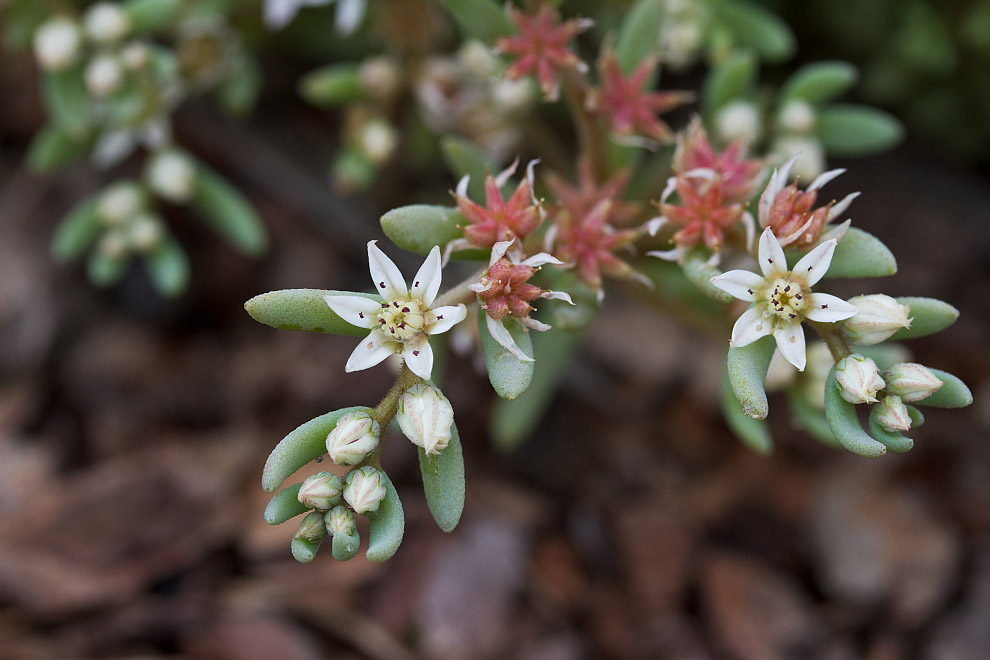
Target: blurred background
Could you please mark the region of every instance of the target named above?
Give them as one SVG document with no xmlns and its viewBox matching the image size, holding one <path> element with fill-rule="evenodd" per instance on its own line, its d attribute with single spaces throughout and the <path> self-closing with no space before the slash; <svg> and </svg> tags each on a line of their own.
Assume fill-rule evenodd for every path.
<svg viewBox="0 0 990 660">
<path fill-rule="evenodd" d="M 298 565 L 288 552 L 292 528 L 266 526 L 260 468 L 277 441 L 299 424 L 332 409 L 377 401 L 390 379 L 382 370 L 343 373 L 353 339 L 275 330 L 251 321 L 241 305 L 257 293 L 283 288 L 366 289 L 365 242 L 382 237 L 377 218 L 394 206 L 429 199 L 442 202 L 454 179 L 445 171 L 390 166 L 362 193 L 330 186 L 326 172 L 342 117 L 303 103 L 294 89 L 299 76 L 328 59 L 292 35 L 326 26 L 333 9 L 305 10 L 292 29 L 257 46 L 266 85 L 252 116 L 234 120 L 201 101 L 186 102 L 174 117 L 177 140 L 232 181 L 255 205 L 271 237 L 268 254 L 255 260 L 214 239 L 183 207 L 165 207 L 165 217 L 189 253 L 194 277 L 185 295 L 166 301 L 138 267 L 107 291 L 88 285 L 81 266 L 54 265 L 48 254 L 53 228 L 71 206 L 108 179 L 84 163 L 52 176 L 31 175 L 23 165 L 26 147 L 43 120 L 36 65 L 27 54 L 0 57 L 0 430 L 0 658 L 380 659 L 473 658 L 580 659 L 584 658 L 965 660 L 990 658 L 990 295 L 990 194 L 987 56 L 990 2 L 835 2 L 809 6 L 780 2 L 774 7 L 796 32 L 799 52 L 786 71 L 814 59 L 847 58 L 864 72 L 854 99 L 882 106 L 906 122 L 907 141 L 886 155 L 829 163 L 850 169 L 828 189 L 836 198 L 861 190 L 850 214 L 857 226 L 882 238 L 898 258 L 900 273 L 883 281 L 843 281 L 829 289 L 842 297 L 872 292 L 939 297 L 960 308 L 960 321 L 941 334 L 910 342 L 916 360 L 956 373 L 973 389 L 975 405 L 960 411 L 931 410 L 911 452 L 872 461 L 825 448 L 790 423 L 782 400 L 770 399 L 776 452 L 763 458 L 742 447 L 726 428 L 717 407 L 718 376 L 726 341 L 671 318 L 634 285 L 612 286 L 546 418 L 516 452 L 496 452 L 487 433 L 492 390 L 469 358 L 451 357 L 444 389 L 453 403 L 465 452 L 468 492 L 464 516 L 452 535 L 439 532 L 424 504 L 415 454 L 406 442 L 392 439 L 382 456 L 407 511 L 406 537 L 397 555 L 384 565 L 319 557 L 310 565 Z M 698 86 L 691 70 L 668 79 L 672 87 Z M 420 260 L 386 248 L 406 273 Z"/>
</svg>

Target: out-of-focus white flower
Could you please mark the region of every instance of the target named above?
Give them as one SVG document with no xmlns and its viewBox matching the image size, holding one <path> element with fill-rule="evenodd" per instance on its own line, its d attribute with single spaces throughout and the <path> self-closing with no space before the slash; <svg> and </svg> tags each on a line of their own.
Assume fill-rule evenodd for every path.
<svg viewBox="0 0 990 660">
<path fill-rule="evenodd" d="M 124 47 L 121 52 L 121 60 L 126 68 L 131 71 L 137 71 L 146 67 L 150 60 L 151 52 L 149 46 L 143 42 L 133 42 Z"/>
<path fill-rule="evenodd" d="M 813 131 L 816 121 L 816 115 L 814 107 L 804 100 L 796 99 L 787 102 L 780 111 L 777 117 L 777 124 L 781 132 L 801 134 L 807 134 Z"/>
<path fill-rule="evenodd" d="M 359 69 L 359 77 L 362 85 L 368 94 L 377 99 L 387 99 L 392 97 L 399 91 L 402 84 L 402 72 L 393 58 L 386 56 L 378 56 L 364 60 Z"/>
<path fill-rule="evenodd" d="M 457 60 L 468 75 L 479 80 L 487 78 L 495 72 L 498 62 L 491 48 L 477 39 L 471 39 L 463 43 L 457 53 Z"/>
<path fill-rule="evenodd" d="M 381 502 L 387 494 L 383 473 L 371 466 L 365 466 L 349 472 L 346 477 L 346 483 L 343 494 L 345 500 L 355 512 L 361 514 L 377 511 Z"/>
<path fill-rule="evenodd" d="M 837 242 L 833 239 L 823 242 L 799 260 L 792 271 L 788 271 L 784 252 L 772 231 L 768 227 L 760 238 L 758 257 L 762 275 L 743 270 L 733 270 L 712 278 L 712 284 L 737 298 L 754 303 L 739 317 L 732 330 L 731 345 L 739 347 L 745 346 L 766 335 L 773 335 L 783 357 L 800 371 L 804 370 L 806 363 L 805 340 L 801 322 L 806 319 L 818 322 L 837 322 L 853 316 L 858 310 L 847 302 L 830 294 L 812 293 L 811 289 L 827 272 Z"/>
<path fill-rule="evenodd" d="M 106 97 L 119 88 L 123 81 L 124 73 L 121 61 L 116 56 L 108 54 L 102 54 L 94 57 L 87 66 L 85 72 L 85 80 L 88 91 L 94 96 L 100 98 Z"/>
<path fill-rule="evenodd" d="M 116 4 L 109 2 L 99 2 L 89 7 L 83 19 L 85 31 L 88 37 L 93 41 L 100 44 L 106 44 L 118 41 L 127 35 L 131 28 L 130 21 L 126 13 Z"/>
<path fill-rule="evenodd" d="M 904 432 L 910 430 L 911 426 L 911 421 L 909 413 L 901 397 L 894 395 L 888 395 L 883 398 L 880 403 L 875 406 L 873 414 L 882 427 L 891 432 Z"/>
<path fill-rule="evenodd" d="M 929 368 L 917 363 L 900 363 L 895 365 L 890 369 L 884 372 L 888 391 L 899 396 L 906 403 L 921 401 L 934 393 L 944 385 Z"/>
<path fill-rule="evenodd" d="M 130 243 L 128 235 L 123 231 L 119 229 L 113 229 L 103 234 L 98 243 L 96 249 L 98 253 L 107 258 L 112 259 L 119 259 L 127 255 L 130 247 Z"/>
<path fill-rule="evenodd" d="M 396 265 L 371 241 L 368 246 L 370 272 L 377 292 L 382 296 L 382 303 L 361 296 L 345 295 L 326 295 L 325 300 L 332 311 L 350 324 L 371 330 L 350 355 L 345 367 L 346 372 L 358 371 L 377 365 L 393 354 L 401 354 L 406 364 L 413 373 L 426 380 L 430 380 L 433 363 L 433 353 L 429 343 L 429 336 L 445 332 L 465 318 L 467 309 L 464 305 L 432 307 L 441 284 L 441 261 L 439 247 L 434 247 L 413 279 L 413 286 L 409 289 Z"/>
<path fill-rule="evenodd" d="M 372 451 L 378 446 L 380 435 L 380 426 L 367 411 L 357 411 L 343 415 L 328 436 L 326 442 L 327 450 L 332 461 L 337 464 L 353 465 L 361 462 Z"/>
<path fill-rule="evenodd" d="M 336 0 L 265 0 L 264 9 L 264 20 L 269 29 L 276 30 L 282 29 L 292 21 L 301 8 L 306 7 L 324 6 L 330 4 Z M 366 11 L 366 0 L 337 0 L 337 9 L 335 15 L 335 30 L 342 35 L 349 35 L 358 27 Z"/>
<path fill-rule="evenodd" d="M 158 152 L 150 160 L 145 171 L 145 179 L 150 189 L 163 198 L 173 202 L 180 203 L 188 201 L 194 192 L 195 176 L 195 165 L 190 157 L 180 151 L 173 149 L 167 149 Z"/>
<path fill-rule="evenodd" d="M 129 243 L 136 251 L 144 253 L 149 252 L 159 245 L 165 236 L 165 231 L 163 223 L 158 217 L 151 213 L 145 212 L 139 212 L 130 222 L 127 231 Z"/>
<path fill-rule="evenodd" d="M 814 179 L 824 172 L 826 164 L 824 150 L 819 140 L 812 136 L 790 135 L 784 135 L 775 140 L 771 149 L 771 157 L 783 162 L 794 157 L 795 161 L 792 167 L 792 173 L 795 177 L 807 180 Z"/>
<path fill-rule="evenodd" d="M 144 192 L 139 185 L 131 181 L 116 183 L 110 186 L 101 194 L 97 204 L 97 213 L 105 225 L 112 226 L 118 226 L 128 221 L 144 208 L 146 200 Z"/>
<path fill-rule="evenodd" d="M 397 147 L 399 138 L 398 133 L 394 127 L 384 119 L 376 118 L 365 123 L 360 129 L 359 144 L 361 153 L 371 162 L 379 165 L 387 161 L 392 155 Z"/>
<path fill-rule="evenodd" d="M 855 316 L 845 322 L 842 329 L 845 336 L 851 343 L 862 345 L 873 345 L 883 342 L 902 328 L 909 328 L 912 320 L 908 315 L 910 311 L 909 306 L 900 304 L 892 297 L 882 294 L 871 294 L 853 297 L 847 301 L 859 310 Z"/>
<path fill-rule="evenodd" d="M 453 421 L 453 410 L 451 404 L 436 387 L 426 384 L 416 384 L 407 389 L 400 398 L 396 418 L 402 431 L 413 444 L 423 448 L 427 454 L 438 454 L 449 445 L 451 437 L 451 425 Z"/>
<path fill-rule="evenodd" d="M 886 386 L 884 379 L 880 377 L 876 363 L 871 359 L 858 354 L 852 354 L 839 361 L 835 367 L 835 378 L 840 390 L 840 396 L 845 400 L 853 404 L 874 403 L 878 402 L 877 393 Z"/>
<path fill-rule="evenodd" d="M 33 41 L 34 52 L 37 60 L 42 68 L 51 71 L 61 70 L 73 65 L 78 61 L 82 43 L 82 33 L 76 22 L 66 17 L 57 17 L 46 22 L 36 31 Z"/>
<path fill-rule="evenodd" d="M 758 140 L 762 132 L 762 120 L 758 109 L 753 102 L 738 100 L 728 104 L 716 112 L 715 123 L 716 133 L 723 142 L 739 141 L 745 144 L 751 144 Z"/>
<path fill-rule="evenodd" d="M 325 471 L 314 474 L 307 478 L 300 487 L 297 497 L 299 502 L 312 509 L 328 510 L 340 504 L 343 481 L 340 477 L 330 472 Z"/>
</svg>

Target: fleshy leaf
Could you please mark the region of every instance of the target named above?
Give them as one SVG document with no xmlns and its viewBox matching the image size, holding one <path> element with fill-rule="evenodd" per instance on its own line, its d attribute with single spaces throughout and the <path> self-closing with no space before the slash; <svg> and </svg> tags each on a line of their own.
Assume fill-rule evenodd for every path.
<svg viewBox="0 0 990 660">
<path fill-rule="evenodd" d="M 337 107 L 364 98 L 365 94 L 364 86 L 361 80 L 359 66 L 352 63 L 328 65 L 307 73 L 299 80 L 298 87 L 299 94 L 310 103 L 318 107 Z"/>
<path fill-rule="evenodd" d="M 897 145 L 903 138 L 904 130 L 902 125 L 895 117 L 884 111 L 867 106 L 848 104 L 836 104 L 820 110 L 817 122 L 817 134 L 829 156 L 862 156 L 880 153 Z"/>
<path fill-rule="evenodd" d="M 959 378 L 947 372 L 936 369 L 931 369 L 935 376 L 943 382 L 943 386 L 930 396 L 915 403 L 919 405 L 943 408 L 959 408 L 969 406 L 973 401 L 973 396 L 967 385 Z"/>
<path fill-rule="evenodd" d="M 773 451 L 773 441 L 767 423 L 761 419 L 755 419 L 743 414 L 733 392 L 727 373 L 723 373 L 720 391 L 720 403 L 725 421 L 734 434 L 750 449 L 758 454 L 767 455 Z"/>
<path fill-rule="evenodd" d="M 491 0 L 439 0 L 440 4 L 449 12 L 459 27 L 465 34 L 489 43 L 500 37 L 512 34 L 516 31 L 498 2 Z"/>
<path fill-rule="evenodd" d="M 767 417 L 769 409 L 764 386 L 767 371 L 776 345 L 773 336 L 766 336 L 744 347 L 729 347 L 727 362 L 729 382 L 743 413 L 748 417 L 756 419 L 763 419 Z"/>
<path fill-rule="evenodd" d="M 158 32 L 174 23 L 179 16 L 181 7 L 181 0 L 128 0 L 120 5 L 129 18 L 132 31 L 136 34 L 145 34 Z"/>
<path fill-rule="evenodd" d="M 855 66 L 847 62 L 839 61 L 820 61 L 803 66 L 787 79 L 780 94 L 780 106 L 791 100 L 801 100 L 816 105 L 831 101 L 841 96 L 851 89 L 858 79 L 858 72 Z"/>
<path fill-rule="evenodd" d="M 880 277 L 892 275 L 897 272 L 896 259 L 888 247 L 875 236 L 851 226 L 837 245 L 830 265 L 825 275 L 826 278 L 847 278 Z"/>
<path fill-rule="evenodd" d="M 733 0 L 728 2 L 723 1 L 716 4 L 719 17 L 732 31 L 738 42 L 756 51 L 764 59 L 771 62 L 779 62 L 791 57 L 795 49 L 795 38 L 788 26 L 775 14 L 764 8 L 743 0 Z"/>
<path fill-rule="evenodd" d="M 362 406 L 355 406 L 341 409 L 322 415 L 299 426 L 279 442 L 267 459 L 262 476 L 262 486 L 265 491 L 272 492 L 289 476 L 301 467 L 326 453 L 326 439 L 344 414 L 361 410 L 369 411 L 372 409 Z"/>
<path fill-rule="evenodd" d="M 250 255 L 260 255 L 267 247 L 267 235 L 258 215 L 243 194 L 219 174 L 201 163 L 197 163 L 191 204 L 199 211 L 210 226 L 227 241 L 244 253 Z"/>
<path fill-rule="evenodd" d="M 331 310 L 324 299 L 324 295 L 351 295 L 364 297 L 378 301 L 381 297 L 371 294 L 343 291 L 315 289 L 285 289 L 257 295 L 246 302 L 244 306 L 249 315 L 257 321 L 275 328 L 295 331 L 328 333 L 349 336 L 366 336 L 369 330 L 352 325 L 341 318 Z"/>
<path fill-rule="evenodd" d="M 468 187 L 468 195 L 471 199 L 481 202 L 485 199 L 484 187 L 486 174 L 494 168 L 494 163 L 489 162 L 483 151 L 466 140 L 458 137 L 444 137 L 440 143 L 441 153 L 444 161 L 457 180 L 466 175 L 470 176 Z"/>
<path fill-rule="evenodd" d="M 683 269 L 685 277 L 701 290 L 704 294 L 720 303 L 726 304 L 734 300 L 733 296 L 714 286 L 710 281 L 712 277 L 722 274 L 721 270 L 716 266 L 708 263 L 708 257 L 700 250 L 693 250 L 684 260 Z"/>
<path fill-rule="evenodd" d="M 876 413 L 878 409 L 874 406 L 869 417 L 869 427 L 872 437 L 883 444 L 890 451 L 896 453 L 904 453 L 913 448 L 914 444 L 913 440 L 899 433 L 889 431 L 883 427 L 877 420 Z"/>
<path fill-rule="evenodd" d="M 308 540 L 293 538 L 291 542 L 291 551 L 294 559 L 300 563 L 309 563 L 314 559 L 319 549 L 321 542 L 308 541 Z"/>
<path fill-rule="evenodd" d="M 663 0 L 639 0 L 628 11 L 620 27 L 615 47 L 615 53 L 623 72 L 628 74 L 642 62 L 658 50 L 658 38 L 661 24 L 665 16 Z"/>
<path fill-rule="evenodd" d="M 494 339 L 487 328 L 486 311 L 478 308 L 478 325 L 482 348 L 490 381 L 495 392 L 501 397 L 511 401 L 519 397 L 529 386 L 533 377 L 535 362 L 522 361 Z M 505 326 L 515 343 L 524 354 L 531 358 L 533 357 L 532 333 L 525 331 L 522 325 L 506 317 Z"/>
<path fill-rule="evenodd" d="M 35 134 L 28 148 L 26 160 L 29 169 L 36 173 L 49 173 L 57 170 L 81 158 L 87 154 L 90 145 L 88 140 L 77 138 L 57 124 L 50 124 L 43 127 Z"/>
<path fill-rule="evenodd" d="M 434 246 L 444 246 L 451 241 L 462 236 L 459 226 L 466 224 L 466 220 L 456 208 L 433 205 L 418 205 L 400 207 L 390 210 L 381 217 L 381 225 L 386 236 L 403 249 L 421 255 L 427 255 Z"/>
<path fill-rule="evenodd" d="M 796 426 L 804 430 L 821 443 L 830 447 L 837 447 L 841 446 L 834 436 L 822 411 L 811 404 L 802 393 L 795 388 L 787 388 L 786 394 L 793 416 L 793 421 Z"/>
<path fill-rule="evenodd" d="M 262 89 L 262 74 L 257 60 L 253 57 L 246 55 L 242 55 L 234 70 L 217 86 L 216 94 L 224 109 L 229 113 L 236 116 L 242 116 L 250 112 L 254 107 Z"/>
<path fill-rule="evenodd" d="M 302 484 L 300 483 L 285 488 L 272 497 L 264 512 L 265 522 L 270 525 L 277 525 L 305 512 L 309 509 L 298 500 L 298 494 Z"/>
<path fill-rule="evenodd" d="M 46 108 L 53 122 L 69 134 L 83 139 L 87 134 L 91 124 L 91 107 L 89 94 L 86 88 L 80 66 L 60 71 L 46 72 L 42 75 L 42 92 Z"/>
<path fill-rule="evenodd" d="M 106 288 L 118 282 L 126 274 L 130 261 L 130 256 L 116 257 L 109 257 L 96 250 L 91 253 L 87 261 L 86 273 L 89 280 L 95 287 Z"/>
<path fill-rule="evenodd" d="M 102 230 L 101 220 L 97 211 L 99 194 L 90 197 L 75 205 L 59 224 L 56 229 L 51 244 L 51 252 L 54 259 L 59 262 L 66 262 L 77 258 L 90 248 L 99 236 Z"/>
<path fill-rule="evenodd" d="M 912 318 L 911 326 L 907 328 L 902 328 L 890 337 L 890 341 L 896 341 L 921 337 L 936 333 L 950 326 L 957 320 L 959 313 L 957 309 L 950 304 L 934 298 L 916 297 L 897 297 L 897 302 L 910 308 L 908 316 Z"/>
<path fill-rule="evenodd" d="M 335 560 L 340 561 L 347 561 L 351 559 L 356 555 L 360 548 L 360 535 L 356 529 L 354 535 L 335 534 L 332 538 L 332 555 Z"/>
<path fill-rule="evenodd" d="M 401 543 L 404 532 L 404 514 L 400 499 L 392 483 L 383 470 L 382 475 L 386 489 L 386 496 L 380 503 L 377 512 L 367 514 L 370 520 L 369 533 L 369 546 L 366 552 L 366 557 L 373 562 L 381 562 L 385 561 L 393 556 Z"/>
<path fill-rule="evenodd" d="M 705 80 L 703 90 L 703 109 L 710 116 L 723 106 L 732 101 L 749 97 L 755 85 L 757 73 L 757 62 L 751 51 L 743 50 L 734 53 L 710 70 Z"/>
<path fill-rule="evenodd" d="M 190 267 L 188 257 L 184 249 L 173 236 L 169 236 L 151 251 L 144 256 L 144 262 L 151 280 L 157 292 L 165 297 L 175 297 L 184 292 L 188 285 L 190 274 Z"/>
<path fill-rule="evenodd" d="M 464 464 L 462 450 L 456 425 L 452 423 L 450 443 L 439 454 L 427 455 L 421 446 L 418 452 L 424 491 L 429 508 L 440 529 L 449 533 L 457 526 L 464 508 L 465 490 Z"/>
<path fill-rule="evenodd" d="M 862 427 L 857 416 L 855 405 L 842 399 L 835 379 L 834 365 L 828 375 L 825 387 L 825 413 L 830 429 L 837 439 L 847 450 L 865 457 L 877 457 L 886 453 L 886 447 L 866 433 Z"/>
</svg>

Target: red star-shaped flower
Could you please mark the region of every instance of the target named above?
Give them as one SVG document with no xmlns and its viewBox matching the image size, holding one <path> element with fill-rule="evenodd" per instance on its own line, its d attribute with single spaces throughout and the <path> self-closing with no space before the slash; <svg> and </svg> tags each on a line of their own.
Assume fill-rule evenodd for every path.
<svg viewBox="0 0 990 660">
<path fill-rule="evenodd" d="M 548 237 L 555 245 L 554 252 L 563 260 L 573 264 L 580 279 L 589 286 L 601 292 L 602 274 L 617 278 L 638 278 L 638 273 L 614 254 L 618 250 L 630 246 L 640 234 L 637 230 L 616 230 L 606 222 L 614 206 L 612 199 L 602 199 L 583 216 L 575 216 L 566 208 L 557 216 L 554 227 Z"/>
<path fill-rule="evenodd" d="M 680 138 L 672 163 L 674 173 L 679 174 L 698 169 L 711 169 L 720 177 L 725 202 L 745 202 L 755 193 L 761 178 L 760 173 L 763 165 L 759 159 L 745 159 L 745 146 L 741 141 L 735 141 L 719 153 L 715 152 L 699 119 L 695 119 L 689 127 L 686 134 Z"/>
<path fill-rule="evenodd" d="M 666 112 L 692 99 L 692 95 L 685 92 L 658 92 L 648 91 L 644 88 L 652 78 L 657 62 L 657 58 L 650 58 L 644 61 L 627 77 L 623 74 L 618 61 L 611 49 L 607 49 L 599 61 L 601 85 L 594 98 L 594 106 L 609 119 L 613 131 L 620 136 L 640 135 L 650 139 L 659 141 L 667 139 L 671 133 L 669 127 L 657 117 L 658 113 Z"/>
<path fill-rule="evenodd" d="M 515 163 L 496 177 L 488 174 L 485 181 L 486 205 L 482 206 L 466 197 L 466 188 L 467 178 L 463 179 L 454 195 L 459 209 L 469 224 L 462 228 L 467 245 L 479 248 L 490 248 L 498 241 L 511 241 L 517 237 L 524 237 L 534 231 L 543 219 L 540 204 L 532 198 L 532 170 L 534 163 L 530 163 L 526 175 L 506 202 L 499 188 L 515 172 Z"/>
<path fill-rule="evenodd" d="M 590 165 L 587 160 L 583 159 L 578 164 L 578 185 L 573 185 L 558 175 L 551 173 L 547 175 L 547 183 L 553 193 L 559 208 L 567 210 L 572 217 L 582 218 L 603 200 L 612 200 L 612 205 L 608 220 L 614 225 L 625 225 L 636 217 L 640 205 L 621 201 L 621 196 L 628 182 L 630 170 L 623 170 L 599 185 L 592 173 Z"/>
<path fill-rule="evenodd" d="M 718 176 L 710 172 L 711 178 L 700 176 L 677 176 L 674 185 L 680 199 L 679 205 L 665 203 L 669 193 L 669 187 L 659 205 L 663 220 L 674 224 L 681 228 L 673 235 L 672 240 L 681 254 L 702 242 L 713 252 L 719 252 L 724 244 L 725 238 L 724 232 L 742 220 L 744 211 L 742 203 L 729 203 L 725 201 L 722 183 Z"/>
<path fill-rule="evenodd" d="M 559 93 L 554 73 L 556 69 L 576 68 L 582 71 L 586 68 L 574 52 L 566 48 L 575 36 L 592 25 L 592 21 L 585 19 L 571 19 L 560 23 L 558 13 L 550 5 L 544 4 L 534 16 L 510 7 L 510 16 L 520 35 L 500 38 L 496 41 L 496 51 L 516 56 L 516 60 L 505 73 L 507 79 L 516 79 L 532 73 L 537 75 L 547 100 L 555 100 Z"/>
</svg>

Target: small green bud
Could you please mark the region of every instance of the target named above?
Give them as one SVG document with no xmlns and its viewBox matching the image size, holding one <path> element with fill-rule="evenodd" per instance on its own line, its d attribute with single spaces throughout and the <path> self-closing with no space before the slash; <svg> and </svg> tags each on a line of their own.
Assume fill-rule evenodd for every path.
<svg viewBox="0 0 990 660">
<path fill-rule="evenodd" d="M 103 192 L 97 204 L 97 213 L 106 226 L 119 226 L 128 221 L 144 208 L 145 202 L 144 193 L 140 186 L 130 181 L 114 183 Z"/>
<path fill-rule="evenodd" d="M 729 142 L 738 140 L 747 144 L 752 144 L 760 137 L 762 130 L 762 121 L 757 107 L 752 103 L 747 101 L 737 100 L 726 105 L 717 112 L 715 119 L 716 132 L 722 141 Z"/>
<path fill-rule="evenodd" d="M 172 202 L 181 203 L 188 201 L 193 196 L 195 185 L 195 165 L 190 157 L 179 151 L 172 149 L 166 149 L 155 154 L 150 160 L 145 171 L 145 179 L 150 189 L 159 196 Z"/>
<path fill-rule="evenodd" d="M 117 5 L 109 2 L 100 2 L 91 6 L 87 11 L 84 17 L 84 28 L 87 35 L 92 41 L 101 44 L 106 44 L 118 41 L 124 37 L 129 32 L 131 27 L 129 19 L 125 12 Z"/>
<path fill-rule="evenodd" d="M 338 476 L 330 472 L 320 472 L 307 478 L 302 484 L 298 493 L 299 502 L 310 508 L 324 510 L 328 510 L 341 503 L 341 492 L 343 488 L 343 480 Z"/>
<path fill-rule="evenodd" d="M 355 512 L 361 514 L 377 511 L 380 503 L 385 497 L 387 493 L 382 473 L 374 467 L 365 466 L 348 473 L 343 494 L 345 500 Z"/>
</svg>

